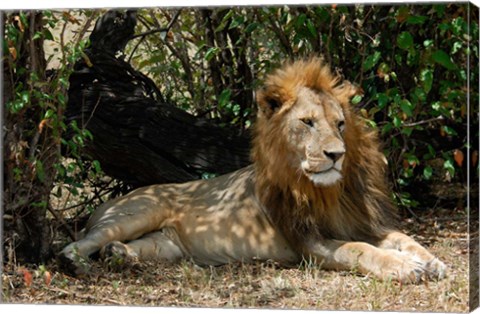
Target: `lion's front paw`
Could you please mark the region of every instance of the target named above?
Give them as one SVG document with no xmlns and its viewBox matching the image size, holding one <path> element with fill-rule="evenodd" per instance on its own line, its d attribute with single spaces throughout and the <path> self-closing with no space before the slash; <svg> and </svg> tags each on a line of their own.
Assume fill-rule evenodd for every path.
<svg viewBox="0 0 480 314">
<path fill-rule="evenodd" d="M 420 258 L 416 255 L 405 252 L 393 251 L 395 250 L 390 251 L 387 256 L 389 256 L 387 266 L 383 271 L 383 277 L 387 277 L 392 278 L 404 283 L 418 283 L 425 280 L 434 279 L 441 279 L 445 277 L 446 269 L 446 265 L 436 258 L 426 261 Z"/>
<path fill-rule="evenodd" d="M 425 267 L 426 273 L 430 279 L 441 279 L 445 278 L 447 270 L 447 266 L 437 258 L 435 258 L 425 263 Z"/>
<path fill-rule="evenodd" d="M 425 263 L 421 260 L 412 255 L 394 250 L 387 250 L 383 256 L 380 262 L 379 276 L 385 280 L 393 279 L 403 283 L 416 283 L 420 282 L 426 273 Z"/>
<path fill-rule="evenodd" d="M 113 270 L 120 270 L 126 265 L 130 263 L 136 259 L 136 255 L 131 253 L 127 245 L 119 241 L 113 241 L 103 247 L 100 251 L 100 255 L 104 261 L 107 267 Z"/>
<path fill-rule="evenodd" d="M 398 281 L 405 283 L 417 283 L 421 281 L 425 274 L 426 270 L 422 261 L 418 259 L 411 256 L 406 255 L 401 257 L 398 266 L 394 271 L 394 275 L 398 276 Z"/>
</svg>

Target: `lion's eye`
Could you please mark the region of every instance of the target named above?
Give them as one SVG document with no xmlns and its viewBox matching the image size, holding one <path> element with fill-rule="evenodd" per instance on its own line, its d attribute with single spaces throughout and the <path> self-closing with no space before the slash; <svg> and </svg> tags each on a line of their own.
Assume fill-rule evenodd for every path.
<svg viewBox="0 0 480 314">
<path fill-rule="evenodd" d="M 337 125 L 338 128 L 340 132 L 343 132 L 345 128 L 345 122 L 343 121 L 339 121 Z"/>
<path fill-rule="evenodd" d="M 304 124 L 310 127 L 313 127 L 314 123 L 312 119 L 308 118 L 304 118 L 300 119 Z"/>
</svg>

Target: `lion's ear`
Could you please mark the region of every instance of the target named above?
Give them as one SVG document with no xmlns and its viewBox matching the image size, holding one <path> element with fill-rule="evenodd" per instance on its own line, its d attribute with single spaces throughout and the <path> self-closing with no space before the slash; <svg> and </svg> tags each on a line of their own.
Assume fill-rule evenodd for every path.
<svg viewBox="0 0 480 314">
<path fill-rule="evenodd" d="M 360 88 L 357 87 L 348 81 L 343 81 L 341 85 L 338 86 L 333 88 L 334 96 L 342 103 L 347 104 L 349 103 L 351 98 L 355 95 L 359 95 L 363 94 Z"/>
<path fill-rule="evenodd" d="M 280 99 L 279 95 L 275 95 L 267 92 L 264 90 L 258 90 L 257 93 L 256 97 L 259 111 L 266 117 L 269 118 L 277 111 L 281 108 L 282 104 L 282 102 Z"/>
</svg>

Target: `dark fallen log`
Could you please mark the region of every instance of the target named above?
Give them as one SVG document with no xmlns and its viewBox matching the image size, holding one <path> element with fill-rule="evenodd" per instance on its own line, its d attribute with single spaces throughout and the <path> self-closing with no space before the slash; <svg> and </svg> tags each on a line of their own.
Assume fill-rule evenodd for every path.
<svg viewBox="0 0 480 314">
<path fill-rule="evenodd" d="M 133 37 L 136 20 L 134 11 L 121 12 L 117 11 L 109 11 L 98 20 L 90 37 L 91 45 L 85 52 L 86 56 L 76 63 L 70 81 L 66 114 L 67 122 L 76 121 L 79 127 L 89 129 L 94 139 L 87 144 L 86 153 L 93 159 L 99 160 L 105 172 L 109 175 L 136 187 L 155 183 L 182 182 L 200 178 L 202 173 L 226 173 L 247 165 L 249 161 L 249 135 L 239 135 L 235 131 L 217 126 L 211 122 L 194 116 L 164 101 L 160 91 L 150 79 L 134 69 L 120 57 L 116 56 Z"/>
</svg>

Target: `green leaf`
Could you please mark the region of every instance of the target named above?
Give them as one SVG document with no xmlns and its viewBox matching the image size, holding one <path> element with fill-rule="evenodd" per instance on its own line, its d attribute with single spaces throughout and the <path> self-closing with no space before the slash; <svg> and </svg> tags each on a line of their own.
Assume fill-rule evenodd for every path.
<svg viewBox="0 0 480 314">
<path fill-rule="evenodd" d="M 441 103 L 438 101 L 435 102 L 431 104 L 431 108 L 436 111 L 440 111 L 441 107 Z"/>
<path fill-rule="evenodd" d="M 424 47 L 427 48 L 432 47 L 434 44 L 434 40 L 428 39 L 430 40 L 425 40 L 423 43 Z"/>
<path fill-rule="evenodd" d="M 6 104 L 8 105 L 6 106 L 11 108 L 11 112 L 16 113 L 17 113 L 23 109 L 24 107 L 24 103 L 18 100 L 10 104 Z"/>
<path fill-rule="evenodd" d="M 428 180 L 432 177 L 433 171 L 433 169 L 429 166 L 428 166 L 424 168 L 423 173 L 424 178 Z"/>
<path fill-rule="evenodd" d="M 83 137 L 79 135 L 76 135 L 73 137 L 77 144 L 81 146 L 82 147 L 84 147 L 84 141 Z"/>
<path fill-rule="evenodd" d="M 450 159 L 445 160 L 443 167 L 450 173 L 451 177 L 454 177 L 455 173 L 455 169 L 454 165 L 453 160 L 449 158 Z"/>
<path fill-rule="evenodd" d="M 452 50 L 451 48 L 451 53 L 454 54 L 458 52 L 461 48 L 462 46 L 462 42 L 455 42 L 453 45 Z"/>
<path fill-rule="evenodd" d="M 54 110 L 50 109 L 48 109 L 45 114 L 44 117 L 46 119 L 47 119 L 51 118 L 54 114 L 55 113 Z"/>
<path fill-rule="evenodd" d="M 443 126 L 442 127 L 442 128 L 445 132 L 447 135 L 454 136 L 458 135 L 458 133 L 451 127 L 445 125 Z"/>
<path fill-rule="evenodd" d="M 413 128 L 409 127 L 404 127 L 406 128 L 402 128 L 401 133 L 409 137 L 409 135 L 410 137 L 413 131 Z"/>
<path fill-rule="evenodd" d="M 60 80 L 58 80 L 61 85 L 63 85 L 63 86 L 68 88 L 69 84 L 68 80 L 66 79 L 68 78 L 62 77 L 60 78 L 58 79 Z M 44 97 L 48 97 L 51 95 L 47 95 Z"/>
<path fill-rule="evenodd" d="M 450 70 L 454 70 L 457 68 L 456 66 L 453 62 L 450 57 L 445 51 L 441 50 L 437 50 L 437 51 L 433 53 L 432 57 L 435 62 Z"/>
<path fill-rule="evenodd" d="M 306 22 L 306 25 L 309 31 L 313 38 L 316 38 L 318 34 L 317 35 L 317 30 L 315 26 L 311 20 L 309 18 Z"/>
<path fill-rule="evenodd" d="M 201 176 L 203 180 L 207 180 L 213 178 L 214 178 L 219 174 L 214 173 L 204 172 Z"/>
<path fill-rule="evenodd" d="M 234 19 L 233 20 L 230 25 L 229 28 L 229 29 L 233 29 L 236 28 L 244 23 L 244 18 L 243 16 L 239 16 Z"/>
<path fill-rule="evenodd" d="M 83 129 L 81 133 L 82 136 L 86 139 L 88 139 L 93 140 L 93 136 L 92 133 L 88 130 L 87 129 Z"/>
<path fill-rule="evenodd" d="M 30 96 L 28 92 L 27 91 L 23 91 L 21 94 L 21 99 L 23 104 L 28 104 L 30 99 Z"/>
<path fill-rule="evenodd" d="M 218 100 L 218 104 L 220 108 L 223 108 L 229 103 L 231 94 L 231 90 L 230 89 L 226 89 L 222 91 L 222 92 L 219 96 Z"/>
<path fill-rule="evenodd" d="M 445 11 L 447 7 L 445 4 L 438 4 L 433 6 L 434 8 L 434 9 L 439 17 L 443 17 L 445 13 Z"/>
<path fill-rule="evenodd" d="M 229 10 L 226 15 L 225 15 L 220 23 L 214 31 L 216 33 L 224 30 L 228 23 L 228 20 L 233 16 L 234 12 L 233 10 Z"/>
<path fill-rule="evenodd" d="M 216 47 L 210 47 L 206 53 L 205 52 L 205 57 L 204 57 L 206 61 L 210 61 L 220 50 L 220 48 Z"/>
<path fill-rule="evenodd" d="M 42 33 L 37 31 L 32 38 L 33 40 L 40 39 L 42 37 Z"/>
<path fill-rule="evenodd" d="M 364 67 L 364 71 L 367 71 L 374 67 L 380 59 L 381 55 L 381 53 L 377 51 L 372 55 L 369 55 L 365 60 L 363 65 Z"/>
<path fill-rule="evenodd" d="M 232 109 L 232 113 L 233 112 L 235 116 L 239 116 L 241 110 L 241 106 L 239 104 L 235 104 Z"/>
<path fill-rule="evenodd" d="M 412 154 L 408 154 L 406 157 L 406 159 L 410 165 L 418 165 L 420 163 L 418 158 L 414 155 Z"/>
<path fill-rule="evenodd" d="M 383 135 L 387 134 L 391 131 L 393 127 L 392 128 L 392 123 L 388 122 L 382 127 L 381 134 Z"/>
<path fill-rule="evenodd" d="M 39 202 L 35 202 L 31 203 L 32 208 L 33 207 L 40 208 L 45 208 L 49 205 L 48 204 L 46 201 L 43 201 Z"/>
<path fill-rule="evenodd" d="M 64 95 L 60 93 L 57 96 L 58 101 L 61 105 L 65 105 L 66 104 L 66 100 Z"/>
<path fill-rule="evenodd" d="M 422 103 L 426 101 L 426 97 L 427 97 L 426 93 L 423 88 L 416 87 L 412 96 L 412 99 L 414 103 L 419 104 L 417 103 Z"/>
<path fill-rule="evenodd" d="M 464 27 L 466 24 L 463 18 L 462 17 L 458 17 L 454 19 L 451 24 L 452 26 L 453 32 L 457 35 L 458 35 L 463 32 L 462 31 Z"/>
<path fill-rule="evenodd" d="M 44 169 L 43 164 L 40 160 L 37 160 L 36 163 L 36 174 L 38 179 L 42 182 L 46 181 L 45 180 L 45 173 Z"/>
<path fill-rule="evenodd" d="M 428 18 L 425 16 L 409 16 L 406 21 L 407 24 L 415 25 L 419 24 L 423 24 Z"/>
<path fill-rule="evenodd" d="M 101 168 L 100 163 L 98 160 L 94 160 L 92 163 L 95 169 L 96 173 L 100 173 L 101 172 Z"/>
<path fill-rule="evenodd" d="M 377 128 L 377 125 L 375 121 L 371 120 L 367 119 L 369 120 L 366 120 L 367 125 L 372 128 L 375 129 Z"/>
<path fill-rule="evenodd" d="M 380 109 L 383 109 L 388 103 L 389 98 L 388 97 L 386 94 L 382 93 L 381 93 L 377 95 L 378 105 Z"/>
<path fill-rule="evenodd" d="M 65 176 L 66 171 L 65 167 L 61 164 L 60 163 L 56 163 L 55 165 L 54 163 L 54 166 L 57 171 L 58 176 L 62 177 Z M 62 188 L 57 190 L 61 193 Z"/>
<path fill-rule="evenodd" d="M 352 98 L 351 103 L 354 105 L 358 104 L 362 100 L 362 96 L 360 95 L 356 95 Z"/>
<path fill-rule="evenodd" d="M 222 22 L 225 22 L 233 16 L 235 12 L 234 10 L 230 9 L 225 15 L 222 20 Z"/>
<path fill-rule="evenodd" d="M 433 80 L 433 71 L 430 69 L 424 69 L 423 71 L 422 69 L 420 76 L 420 80 L 423 84 L 423 88 L 425 92 L 425 93 L 429 93 L 430 89 L 431 91 Z"/>
<path fill-rule="evenodd" d="M 414 106 L 409 100 L 405 99 L 400 102 L 400 107 L 403 112 L 409 117 L 411 117 L 413 113 Z"/>
<path fill-rule="evenodd" d="M 48 29 L 44 29 L 43 32 L 44 38 L 45 40 L 49 40 L 53 41 L 54 39 L 53 35 L 52 34 Z"/>
<path fill-rule="evenodd" d="M 404 50 L 406 50 L 410 49 L 413 45 L 413 39 L 412 35 L 408 32 L 404 31 L 405 32 L 400 33 L 398 37 L 397 38 L 397 43 L 398 47 Z"/>
<path fill-rule="evenodd" d="M 21 20 L 21 22 L 26 28 L 28 25 L 28 18 L 25 12 L 21 12 L 20 11 L 19 16 Z"/>
<path fill-rule="evenodd" d="M 245 32 L 247 33 L 250 33 L 257 29 L 259 25 L 258 23 L 254 22 L 250 24 L 245 28 Z"/>
<path fill-rule="evenodd" d="M 436 156 L 436 152 L 432 145 L 428 144 L 427 148 L 428 148 L 429 153 L 432 157 L 430 158 L 434 158 Z"/>
<path fill-rule="evenodd" d="M 396 115 L 393 119 L 393 122 L 394 126 L 398 128 L 399 126 L 400 128 L 401 122 L 401 121 L 399 117 L 397 116 Z"/>
<path fill-rule="evenodd" d="M 307 17 L 303 12 L 302 14 L 300 14 L 297 18 L 295 22 L 295 26 L 297 29 L 303 26 Z"/>
</svg>

